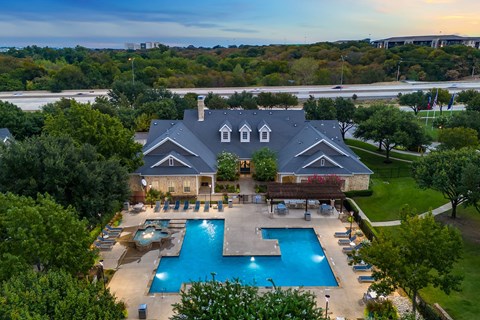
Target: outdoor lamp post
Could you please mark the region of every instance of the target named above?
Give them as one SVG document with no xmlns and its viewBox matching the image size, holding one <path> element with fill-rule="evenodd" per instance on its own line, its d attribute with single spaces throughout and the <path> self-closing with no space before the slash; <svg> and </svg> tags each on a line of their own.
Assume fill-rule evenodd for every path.
<svg viewBox="0 0 480 320">
<path fill-rule="evenodd" d="M 396 81 L 399 81 L 400 73 L 400 63 L 404 62 L 401 60 L 400 59 L 397 65 L 397 74 Z"/>
<path fill-rule="evenodd" d="M 212 200 L 212 186 L 213 185 L 209 184 L 210 194 L 210 198 L 209 205 L 211 209 L 212 206 L 212 202 L 211 204 Z"/>
<path fill-rule="evenodd" d="M 153 207 L 153 203 L 154 199 L 152 197 L 152 191 L 151 193 L 152 188 L 152 184 L 149 184 L 150 201 L 151 207 L 152 209 Z"/>
<path fill-rule="evenodd" d="M 105 279 L 104 270 L 104 266 L 103 261 L 104 261 L 103 259 L 99 261 L 99 267 L 101 274 L 103 285 L 104 292 L 106 289 Z"/>
<path fill-rule="evenodd" d="M 345 56 L 341 55 L 342 65 L 341 70 L 341 74 L 340 85 L 343 85 L 343 80 L 344 70 L 344 66 L 345 58 L 347 58 L 347 56 Z"/>
<path fill-rule="evenodd" d="M 325 319 L 329 319 L 328 314 L 328 307 L 330 295 L 326 294 L 328 295 L 325 295 L 326 304 L 325 313 Z"/>
<path fill-rule="evenodd" d="M 352 236 L 352 227 L 354 216 L 354 211 L 350 211 L 350 239 Z"/>
<path fill-rule="evenodd" d="M 127 60 L 131 61 L 132 75 L 132 83 L 133 85 L 135 81 L 134 66 L 134 62 L 135 58 L 130 58 Z"/>
</svg>

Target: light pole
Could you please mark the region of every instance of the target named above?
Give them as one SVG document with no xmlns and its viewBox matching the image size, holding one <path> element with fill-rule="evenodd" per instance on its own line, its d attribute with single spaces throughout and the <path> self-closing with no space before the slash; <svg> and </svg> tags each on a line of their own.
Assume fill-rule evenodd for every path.
<svg viewBox="0 0 480 320">
<path fill-rule="evenodd" d="M 153 204 L 154 198 L 153 200 L 151 189 L 152 191 L 152 184 L 149 184 L 149 190 L 150 200 L 151 208 L 153 208 Z"/>
<path fill-rule="evenodd" d="M 328 307 L 330 295 L 326 294 L 328 295 L 325 295 L 326 304 L 325 313 L 325 319 L 329 319 L 328 314 Z"/>
<path fill-rule="evenodd" d="M 349 56 L 345 56 L 341 55 L 342 63 L 341 74 L 340 85 L 343 85 L 343 81 L 344 67 L 345 58 L 346 58 Z"/>
<path fill-rule="evenodd" d="M 350 239 L 352 236 L 352 225 L 353 221 L 354 211 L 350 211 Z"/>
<path fill-rule="evenodd" d="M 99 261 L 99 267 L 101 274 L 103 285 L 104 292 L 106 289 L 105 279 L 104 270 L 104 266 L 103 261 L 104 261 L 103 259 Z"/>
<path fill-rule="evenodd" d="M 400 61 L 397 63 L 397 75 L 396 79 L 397 83 L 399 81 L 400 71 L 400 63 L 404 62 L 402 60 L 398 60 Z"/>
<path fill-rule="evenodd" d="M 212 186 L 213 185 L 209 184 L 210 192 L 210 199 L 209 203 L 210 209 L 212 206 L 212 202 L 211 204 L 212 200 Z"/>
<path fill-rule="evenodd" d="M 135 82 L 134 66 L 134 62 L 135 58 L 130 58 L 127 60 L 131 61 L 132 73 L 132 84 L 136 83 Z"/>
</svg>

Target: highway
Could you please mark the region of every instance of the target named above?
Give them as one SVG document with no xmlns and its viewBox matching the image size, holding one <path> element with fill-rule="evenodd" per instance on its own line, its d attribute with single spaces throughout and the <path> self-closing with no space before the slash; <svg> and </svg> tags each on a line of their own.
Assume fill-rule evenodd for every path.
<svg viewBox="0 0 480 320">
<path fill-rule="evenodd" d="M 383 99 L 394 98 L 400 93 L 404 94 L 414 92 L 418 90 L 428 90 L 432 88 L 443 88 L 448 90 L 452 93 L 470 89 L 480 90 L 480 80 L 475 81 L 439 82 L 397 82 L 377 84 L 357 85 L 345 85 L 340 89 L 333 89 L 337 86 L 296 86 L 274 87 L 212 88 L 191 88 L 169 89 L 182 96 L 187 93 L 194 92 L 201 95 L 205 95 L 211 92 L 222 96 L 227 97 L 236 92 L 240 92 L 245 90 L 254 94 L 262 92 L 285 92 L 296 95 L 300 99 L 306 99 L 311 95 L 317 98 L 334 98 L 338 97 L 351 98 L 355 93 L 359 101 L 360 100 Z M 106 96 L 108 91 L 104 89 L 96 89 L 94 90 L 67 90 L 60 93 L 53 93 L 45 91 L 1 92 L 0 93 L 0 100 L 11 102 L 26 111 L 39 110 L 43 105 L 60 100 L 62 98 L 72 98 L 82 103 L 93 102 L 97 96 Z"/>
</svg>

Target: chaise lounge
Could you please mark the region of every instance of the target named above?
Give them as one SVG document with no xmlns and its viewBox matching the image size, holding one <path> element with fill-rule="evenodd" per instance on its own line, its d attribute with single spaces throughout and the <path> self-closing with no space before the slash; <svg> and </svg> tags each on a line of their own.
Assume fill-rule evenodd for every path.
<svg viewBox="0 0 480 320">
<path fill-rule="evenodd" d="M 366 264 L 362 265 L 355 265 L 352 267 L 354 272 L 361 271 L 371 271 L 372 267 L 370 264 Z"/>
<path fill-rule="evenodd" d="M 218 202 L 218 210 L 219 212 L 223 212 L 223 202 L 224 201 L 220 200 Z"/>
<path fill-rule="evenodd" d="M 163 207 L 163 211 L 166 212 L 169 210 L 169 202 L 170 201 L 166 200 Z"/>
<path fill-rule="evenodd" d="M 363 282 L 368 283 L 374 282 L 376 280 L 371 276 L 359 276 L 358 279 L 359 282 Z"/>
<path fill-rule="evenodd" d="M 173 209 L 173 211 L 178 211 L 180 207 L 180 202 L 178 199 L 175 203 L 175 205 Z"/>
<path fill-rule="evenodd" d="M 342 246 L 347 246 L 349 245 L 356 240 L 357 236 L 356 235 L 351 238 L 347 239 L 340 239 L 338 240 L 338 244 Z"/>
<path fill-rule="evenodd" d="M 189 201 L 184 201 L 183 211 L 187 211 L 189 208 Z"/>
<path fill-rule="evenodd" d="M 196 201 L 195 204 L 194 210 L 192 211 L 197 212 L 198 212 L 200 208 L 200 201 Z"/>
<path fill-rule="evenodd" d="M 351 234 L 351 229 L 348 230 L 344 232 L 335 232 L 334 237 L 339 238 L 349 238 Z"/>
</svg>

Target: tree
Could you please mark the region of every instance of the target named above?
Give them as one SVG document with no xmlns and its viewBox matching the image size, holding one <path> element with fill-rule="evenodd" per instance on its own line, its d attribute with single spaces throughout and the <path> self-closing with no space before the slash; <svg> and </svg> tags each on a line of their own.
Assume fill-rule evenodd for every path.
<svg viewBox="0 0 480 320">
<path fill-rule="evenodd" d="M 277 105 L 278 105 L 282 107 L 286 110 L 290 107 L 297 106 L 298 104 L 298 97 L 292 94 L 283 92 L 278 92 L 280 93 L 275 93 L 275 98 Z"/>
<path fill-rule="evenodd" d="M 258 109 L 258 106 L 255 98 L 252 93 L 246 91 L 242 91 L 241 93 L 236 92 L 227 99 L 227 102 L 230 107 L 230 108 L 257 109 Z"/>
<path fill-rule="evenodd" d="M 468 104 L 471 99 L 476 97 L 480 95 L 480 94 L 477 90 L 471 89 L 467 89 L 469 90 L 463 90 L 456 95 L 456 101 L 460 102 L 461 103 Z"/>
<path fill-rule="evenodd" d="M 443 106 L 449 103 L 451 98 L 451 95 L 448 90 L 439 88 L 432 88 L 429 94 L 430 94 L 432 102 L 432 105 L 436 97 L 437 103 L 438 107 L 439 105 L 440 110 L 440 114 L 442 114 Z"/>
<path fill-rule="evenodd" d="M 465 147 L 472 148 L 476 148 L 479 144 L 478 133 L 475 129 L 460 127 L 454 128 L 446 128 L 439 130 L 438 136 L 438 140 L 441 144 L 438 149 L 442 150 L 455 149 L 457 150 Z"/>
<path fill-rule="evenodd" d="M 452 207 L 451 217 L 455 219 L 457 206 L 465 201 L 468 201 L 469 193 L 465 188 L 463 182 L 466 177 L 473 177 L 477 176 L 474 172 L 468 171 L 475 167 L 480 167 L 480 156 L 475 150 L 469 149 L 462 149 L 458 150 L 449 150 L 432 153 L 415 161 L 412 166 L 413 170 L 413 176 L 420 188 L 426 189 L 428 188 L 436 190 L 442 193 L 446 199 L 450 200 Z M 480 179 L 475 183 L 478 187 L 480 184 Z M 469 185 L 475 185 L 471 180 Z M 473 166 L 468 165 L 473 164 Z"/>
<path fill-rule="evenodd" d="M 18 140 L 22 140 L 30 136 L 37 135 L 41 132 L 43 125 L 43 115 L 39 112 L 25 112 L 15 105 L 11 103 L 7 102 L 0 101 L 0 128 L 8 128 L 14 137 Z"/>
<path fill-rule="evenodd" d="M 234 181 L 238 179 L 239 169 L 239 162 L 238 164 L 239 159 L 237 155 L 224 151 L 217 155 L 217 179 L 224 181 Z"/>
<path fill-rule="evenodd" d="M 471 98 L 466 104 L 466 109 L 467 111 L 471 111 L 480 112 L 480 94 L 475 95 L 477 96 Z"/>
<path fill-rule="evenodd" d="M 340 129 L 342 134 L 342 138 L 345 139 L 345 135 L 347 131 L 351 129 L 355 125 L 353 120 L 356 108 L 354 104 L 351 99 L 345 99 L 341 97 L 337 97 L 334 102 L 334 106 L 336 111 L 336 118 L 339 122 Z"/>
<path fill-rule="evenodd" d="M 60 204 L 66 207 L 70 205 L 76 209 L 80 217 L 89 219 L 92 223 L 101 221 L 102 216 L 111 214 L 118 210 L 129 194 L 127 170 L 120 165 L 119 161 L 114 159 L 106 159 L 96 152 L 95 148 L 88 144 L 76 146 L 73 139 L 69 137 L 41 136 L 27 139 L 22 142 L 17 142 L 7 147 L 0 145 L 0 192 L 11 192 L 21 195 L 36 197 L 38 193 L 48 193 Z"/>
<path fill-rule="evenodd" d="M 219 95 L 212 93 L 214 92 L 209 92 L 205 98 L 205 106 L 209 108 L 210 109 L 227 109 L 230 107 L 229 106 L 226 100 Z"/>
<path fill-rule="evenodd" d="M 123 127 L 119 119 L 100 112 L 93 109 L 90 105 L 73 102 L 69 109 L 59 110 L 53 115 L 48 115 L 45 124 L 44 130 L 47 134 L 55 136 L 69 135 L 78 143 L 88 143 L 96 147 L 97 151 L 108 159 L 113 158 L 119 159 L 122 164 L 130 171 L 137 169 L 143 162 L 141 150 L 142 146 L 134 141 L 134 132 Z"/>
<path fill-rule="evenodd" d="M 360 249 L 359 253 L 360 259 L 375 266 L 372 276 L 378 281 L 371 286 L 380 294 L 387 294 L 400 287 L 409 292 L 412 297 L 414 314 L 416 310 L 416 300 L 418 291 L 430 285 L 438 287 L 447 294 L 452 290 L 459 290 L 462 277 L 452 274 L 453 266 L 461 257 L 463 244 L 460 233 L 455 229 L 449 226 L 443 226 L 437 223 L 431 213 L 423 217 L 414 215 L 408 208 L 404 208 L 402 221 L 399 229 L 396 233 L 382 232 L 371 244 Z"/>
<path fill-rule="evenodd" d="M 100 282 L 92 284 L 84 280 L 79 280 L 62 271 L 52 271 L 45 273 L 37 273 L 30 271 L 5 281 L 0 288 L 0 314 L 7 319 L 70 319 L 74 320 L 89 319 L 103 319 L 108 320 L 125 319 L 125 306 L 122 302 L 118 302 L 108 289 L 104 291 Z"/>
<path fill-rule="evenodd" d="M 423 92 L 424 91 L 418 90 L 419 91 L 407 94 L 399 94 L 398 100 L 400 105 L 408 106 L 408 107 L 412 109 L 415 115 L 417 115 L 420 110 L 422 110 L 427 109 L 428 105 L 428 95 Z"/>
<path fill-rule="evenodd" d="M 277 158 L 275 152 L 268 148 L 267 146 L 256 151 L 252 155 L 252 160 L 254 164 L 255 171 L 254 178 L 259 181 L 274 181 L 276 177 L 277 173 Z"/>
<path fill-rule="evenodd" d="M 370 117 L 358 123 L 354 136 L 366 140 L 372 140 L 379 143 L 379 145 L 383 146 L 386 152 L 386 163 L 390 163 L 390 151 L 397 146 L 401 146 L 410 147 L 420 137 L 424 137 L 424 132 L 412 114 L 401 111 L 393 107 L 386 106 L 382 107 L 378 107 L 374 110 Z M 419 141 L 425 141 L 424 138 Z"/>
<path fill-rule="evenodd" d="M 258 105 L 262 107 L 271 109 L 277 105 L 277 101 L 276 101 L 274 93 L 270 92 L 260 92 L 257 97 L 257 101 Z"/>
<path fill-rule="evenodd" d="M 39 271 L 62 269 L 72 274 L 83 273 L 90 268 L 94 260 L 94 252 L 89 250 L 90 240 L 86 228 L 86 221 L 78 221 L 76 212 L 70 207 L 65 209 L 49 196 L 38 195 L 36 200 L 27 197 L 15 195 L 11 193 L 4 194 L 0 193 L 0 250 L 1 254 L 0 265 L 0 280 L 5 280 L 16 274 L 31 270 L 34 264 Z"/>
<path fill-rule="evenodd" d="M 318 64 L 316 60 L 312 58 L 300 58 L 292 63 L 291 70 L 300 85 L 307 85 L 312 84 L 314 79 L 315 73 L 319 68 Z"/>
<path fill-rule="evenodd" d="M 181 301 L 173 305 L 173 310 L 174 314 L 171 320 L 192 319 L 294 319 L 301 319 L 322 320 L 322 309 L 316 306 L 315 296 L 309 292 L 302 291 L 298 289 L 289 289 L 285 290 L 275 287 L 273 291 L 269 291 L 263 294 L 259 294 L 257 287 L 242 284 L 238 280 L 221 282 L 213 280 L 204 282 L 193 282 L 189 289 L 180 291 Z"/>
<path fill-rule="evenodd" d="M 306 118 L 310 120 L 329 120 L 336 119 L 336 112 L 333 99 L 328 98 L 320 98 L 317 100 L 311 95 L 308 100 L 304 104 L 303 108 L 304 108 L 306 114 Z"/>
</svg>

